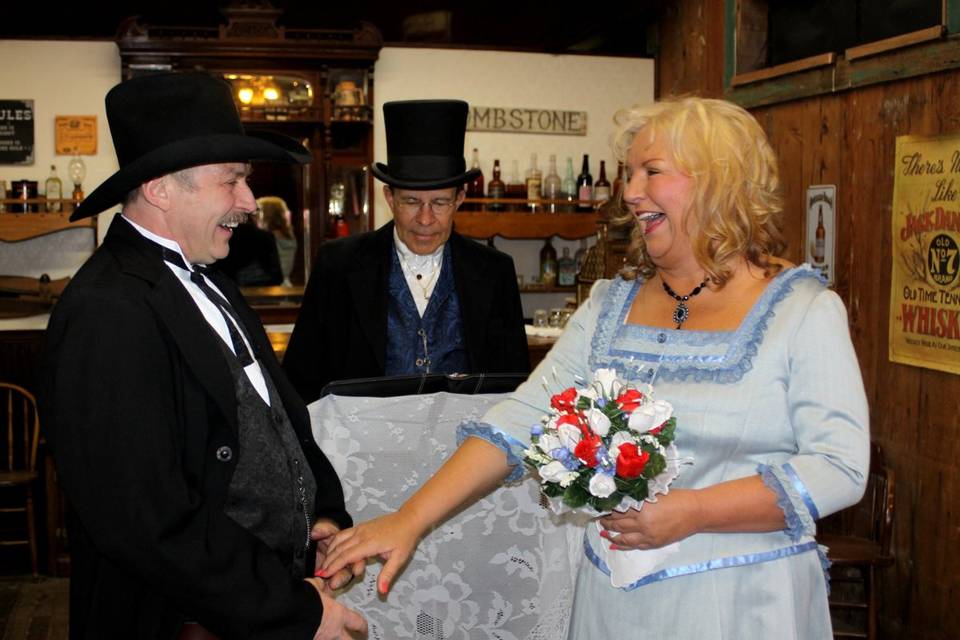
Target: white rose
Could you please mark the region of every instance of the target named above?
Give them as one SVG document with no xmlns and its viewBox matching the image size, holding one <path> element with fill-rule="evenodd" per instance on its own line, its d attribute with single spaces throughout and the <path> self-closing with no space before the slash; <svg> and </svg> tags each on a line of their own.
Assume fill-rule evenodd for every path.
<svg viewBox="0 0 960 640">
<path fill-rule="evenodd" d="M 596 408 L 591 408 L 586 413 L 586 417 L 590 427 L 594 433 L 604 438 L 608 433 L 611 425 L 609 418 L 600 410 Z"/>
<path fill-rule="evenodd" d="M 575 425 L 567 424 L 560 425 L 558 432 L 558 441 L 560 445 L 572 452 L 580 441 L 582 436 L 580 428 Z"/>
<path fill-rule="evenodd" d="M 594 402 L 599 398 L 596 388 L 592 387 L 581 388 L 577 390 L 578 397 L 577 395 L 578 403 L 580 398 L 586 397 L 587 398 Z"/>
<path fill-rule="evenodd" d="M 606 498 L 613 494 L 616 490 L 616 485 L 613 477 L 607 475 L 602 473 L 596 473 L 591 479 L 589 483 L 589 492 L 594 496 L 600 498 Z"/>
<path fill-rule="evenodd" d="M 542 482 L 561 482 L 570 472 L 561 462 L 556 460 L 545 465 L 539 469 L 539 472 Z"/>
<path fill-rule="evenodd" d="M 544 433 L 538 438 L 537 446 L 545 453 L 549 455 L 554 450 L 563 446 L 560 439 L 555 433 Z"/>
<path fill-rule="evenodd" d="M 616 397 L 623 385 L 619 382 L 616 370 L 612 369 L 599 369 L 594 372 L 594 382 L 599 385 L 604 396 L 610 398 Z"/>
<path fill-rule="evenodd" d="M 635 442 L 633 437 L 629 432 L 621 431 L 614 435 L 611 439 L 610 445 L 608 449 L 610 459 L 615 462 L 617 460 L 619 453 L 619 446 L 628 442 Z"/>
<path fill-rule="evenodd" d="M 635 432 L 642 433 L 659 426 L 671 417 L 672 411 L 672 405 L 668 402 L 660 400 L 656 400 L 645 404 L 641 406 L 631 414 L 628 423 L 629 428 Z"/>
</svg>

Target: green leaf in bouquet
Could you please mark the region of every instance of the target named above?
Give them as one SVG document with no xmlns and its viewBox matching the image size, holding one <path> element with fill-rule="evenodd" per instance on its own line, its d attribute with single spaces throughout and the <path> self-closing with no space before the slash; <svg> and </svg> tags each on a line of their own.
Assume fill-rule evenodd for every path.
<svg viewBox="0 0 960 640">
<path fill-rule="evenodd" d="M 620 492 L 616 492 L 606 498 L 593 497 L 591 500 L 591 504 L 599 511 L 612 511 L 620 502 L 623 496 Z"/>
<path fill-rule="evenodd" d="M 641 501 L 647 498 L 649 494 L 648 482 L 641 476 L 629 482 L 629 487 L 622 492 L 639 501 Z"/>
<path fill-rule="evenodd" d="M 672 417 L 667 420 L 664 426 L 657 435 L 657 439 L 662 446 L 666 447 L 675 439 L 676 417 Z"/>
<path fill-rule="evenodd" d="M 542 484 L 541 487 L 542 492 L 549 497 L 556 497 L 562 495 L 566 490 L 562 487 L 561 487 L 559 483 L 551 482 L 547 482 L 549 483 Z"/>
<path fill-rule="evenodd" d="M 650 457 L 641 475 L 643 477 L 649 479 L 653 478 L 663 472 L 666 467 L 666 461 L 663 455 L 658 452 L 653 452 Z"/>
<path fill-rule="evenodd" d="M 576 409 L 579 411 L 585 411 L 593 406 L 593 400 L 585 396 L 580 396 L 576 404 Z"/>
<path fill-rule="evenodd" d="M 563 502 L 570 507 L 575 509 L 584 506 L 590 498 L 589 490 L 581 484 L 580 478 L 569 485 L 563 493 Z"/>
</svg>

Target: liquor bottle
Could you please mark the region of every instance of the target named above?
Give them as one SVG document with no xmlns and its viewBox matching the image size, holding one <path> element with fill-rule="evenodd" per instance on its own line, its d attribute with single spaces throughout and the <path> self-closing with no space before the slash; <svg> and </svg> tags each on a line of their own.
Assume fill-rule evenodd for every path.
<svg viewBox="0 0 960 640">
<path fill-rule="evenodd" d="M 561 199 L 561 179 L 557 172 L 556 165 L 556 156 L 552 153 L 549 157 L 549 172 L 543 181 L 542 188 L 544 199 L 553 201 Z M 555 213 L 559 210 L 557 202 L 551 202 L 544 207 L 551 213 Z"/>
<path fill-rule="evenodd" d="M 594 186 L 594 201 L 599 205 L 610 199 L 611 195 L 611 186 L 609 182 L 606 178 L 605 167 L 605 160 L 600 160 L 600 169 L 598 178 Z"/>
<path fill-rule="evenodd" d="M 612 197 L 618 198 L 622 198 L 622 194 L 624 183 L 624 167 L 623 163 L 618 161 L 617 172 L 612 188 Z"/>
<path fill-rule="evenodd" d="M 484 179 L 481 167 L 477 148 L 473 148 L 472 153 L 471 166 L 471 170 L 476 169 L 481 171 L 477 177 L 466 185 L 466 198 L 482 198 L 484 193 Z M 471 202 L 466 210 L 478 210 L 482 207 Z"/>
<path fill-rule="evenodd" d="M 519 179 L 518 162 L 515 158 L 511 163 L 511 169 L 506 186 L 506 193 L 508 198 L 526 198 L 526 184 Z"/>
<path fill-rule="evenodd" d="M 528 206 L 531 211 L 540 211 L 540 207 L 542 174 L 538 166 L 537 153 L 531 154 L 530 166 L 526 174 L 526 197 L 528 201 Z"/>
<path fill-rule="evenodd" d="M 45 183 L 45 196 L 47 200 L 46 209 L 47 212 L 60 212 L 62 203 L 60 201 L 62 198 L 62 183 L 60 179 L 57 175 L 56 165 L 51 165 L 50 169 L 50 174 Z"/>
<path fill-rule="evenodd" d="M 555 284 L 557 279 L 557 255 L 555 250 L 551 243 L 551 239 L 547 237 L 544 245 L 540 252 L 540 280 L 544 285 L 551 286 Z"/>
<path fill-rule="evenodd" d="M 562 250 L 562 257 L 558 260 L 557 275 L 557 284 L 561 286 L 572 286 L 576 283 L 577 267 L 575 259 L 570 256 L 570 248 L 565 246 Z"/>
<path fill-rule="evenodd" d="M 587 254 L 587 242 L 585 238 L 580 238 L 580 245 L 574 255 L 574 258 L 577 266 L 576 267 L 577 274 L 579 274 L 582 268 L 585 259 Z"/>
<path fill-rule="evenodd" d="M 68 164 L 68 175 L 74 186 L 72 196 L 74 201 L 73 208 L 84 198 L 84 194 L 82 184 L 86 174 L 86 165 L 79 155 L 73 157 Z"/>
<path fill-rule="evenodd" d="M 566 159 L 566 166 L 565 175 L 561 183 L 561 189 L 562 199 L 567 200 L 568 204 L 562 208 L 564 212 L 573 212 L 575 208 L 574 202 L 577 196 L 577 187 L 573 169 L 572 158 L 568 156 Z"/>
<path fill-rule="evenodd" d="M 589 212 L 594 210 L 591 204 L 593 200 L 593 178 L 589 171 L 589 155 L 584 153 L 581 172 L 577 178 L 577 197 L 579 201 L 577 207 L 577 211 L 584 212 Z"/>
<path fill-rule="evenodd" d="M 500 159 L 495 159 L 494 161 L 492 178 L 487 187 L 487 197 L 493 199 L 503 199 L 506 195 L 506 186 L 501 178 Z M 501 211 L 505 208 L 503 204 L 490 203 L 487 208 L 492 211 Z"/>
<path fill-rule="evenodd" d="M 815 231 L 815 238 L 814 249 L 812 258 L 815 263 L 822 264 L 825 259 L 825 228 L 823 224 L 823 220 L 822 205 L 818 205 L 818 224 Z"/>
</svg>

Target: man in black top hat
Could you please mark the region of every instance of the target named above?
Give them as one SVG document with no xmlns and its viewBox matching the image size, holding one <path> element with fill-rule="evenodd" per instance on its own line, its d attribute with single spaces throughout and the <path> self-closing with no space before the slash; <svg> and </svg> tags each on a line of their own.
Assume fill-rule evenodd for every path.
<svg viewBox="0 0 960 640">
<path fill-rule="evenodd" d="M 477 170 L 466 171 L 463 153 L 468 103 L 452 100 L 395 101 L 384 104 L 388 163 L 375 165 L 372 172 L 385 183 L 384 194 L 394 220 L 375 232 L 325 243 L 318 252 L 295 327 L 284 357 L 284 367 L 291 381 L 307 403 L 319 397 L 324 386 L 334 380 L 405 374 L 447 373 L 530 373 L 521 302 L 512 259 L 507 255 L 463 237 L 453 230 L 455 212 L 464 199 L 464 184 L 476 178 Z"/>
<path fill-rule="evenodd" d="M 105 107 L 121 168 L 81 203 L 70 219 L 86 218 L 122 201 L 122 214 L 115 217 L 102 245 L 76 274 L 52 314 L 45 338 L 40 396 L 42 420 L 74 518 L 70 523 L 71 555 L 70 638 L 340 638 L 346 629 L 365 630 L 361 615 L 336 602 L 327 590 L 350 577 L 342 573 L 327 584 L 314 578 L 314 545 L 351 523 L 335 471 L 313 440 L 307 410 L 281 370 L 258 319 L 230 282 L 203 267 L 226 255 L 233 228 L 257 207 L 247 181 L 250 160 L 306 163 L 309 153 L 290 139 L 245 134 L 227 83 L 206 74 L 151 75 L 123 82 L 108 93 Z"/>
</svg>

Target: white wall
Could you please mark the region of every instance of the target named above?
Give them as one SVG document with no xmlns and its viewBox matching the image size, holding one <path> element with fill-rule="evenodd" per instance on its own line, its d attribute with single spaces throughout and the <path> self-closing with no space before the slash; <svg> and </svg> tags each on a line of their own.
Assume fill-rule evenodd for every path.
<svg viewBox="0 0 960 640">
<path fill-rule="evenodd" d="M 6 180 L 9 189 L 10 181 L 25 179 L 38 181 L 41 193 L 51 164 L 56 164 L 66 195 L 73 191 L 66 170 L 70 157 L 54 155 L 54 122 L 57 115 L 97 115 L 97 154 L 83 157 L 88 170 L 83 186 L 86 193 L 107 179 L 118 167 L 105 115 L 104 96 L 121 78 L 120 56 L 114 42 L 84 42 L 0 40 L 0 99 L 33 99 L 35 112 L 35 161 L 33 165 L 0 165 L 0 179 Z M 17 243 L 0 243 L 0 274 L 39 276 L 45 272 L 56 278 L 72 274 L 91 252 L 93 245 L 92 234 L 87 230 L 78 229 Z M 112 215 L 101 215 L 99 219 L 100 237 L 104 233 Z"/>
<path fill-rule="evenodd" d="M 617 166 L 610 145 L 613 115 L 620 108 L 638 103 L 652 102 L 654 98 L 654 63 L 653 59 L 564 55 L 473 50 L 384 47 L 375 66 L 375 160 L 386 163 L 386 149 L 382 104 L 391 100 L 454 98 L 479 106 L 587 111 L 587 136 L 571 136 L 490 132 L 468 132 L 465 141 L 465 156 L 469 165 L 471 148 L 478 148 L 486 183 L 491 179 L 494 158 L 500 160 L 505 179 L 513 159 L 518 161 L 521 179 L 529 164 L 531 153 L 537 153 L 539 166 L 545 176 L 549 154 L 556 154 L 561 178 L 566 156 L 573 157 L 575 174 L 579 173 L 583 153 L 590 154 L 590 171 L 597 180 L 600 159 L 606 160 L 608 181 L 613 182 Z M 528 279 L 539 272 L 539 252 L 543 241 L 504 240 L 497 238 L 496 246 L 514 257 L 518 273 Z M 531 317 L 534 307 L 546 308 L 563 305 L 563 294 L 524 294 L 524 314 Z M 378 181 L 376 184 L 375 223 L 379 227 L 391 218 Z M 563 247 L 569 247 L 572 256 L 580 243 L 558 240 L 553 242 L 559 257 Z"/>
</svg>

